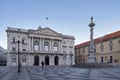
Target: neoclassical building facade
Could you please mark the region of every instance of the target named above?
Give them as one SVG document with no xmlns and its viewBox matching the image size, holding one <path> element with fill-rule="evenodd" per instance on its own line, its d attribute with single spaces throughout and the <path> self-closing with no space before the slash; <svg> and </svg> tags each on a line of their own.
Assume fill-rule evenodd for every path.
<svg viewBox="0 0 120 80">
<path fill-rule="evenodd" d="M 71 65 L 75 64 L 74 59 L 74 40 L 75 40 L 74 36 L 64 35 L 60 33 L 56 32 L 53 30 L 49 28 L 45 28 L 37 27 L 39 28 L 35 30 L 31 29 L 25 30 L 27 29 L 23 29 L 8 27 L 6 31 L 7 33 L 7 66 L 17 66 L 18 64 L 18 51 L 19 49 L 20 59 L 20 64 L 23 66 L 32 66 L 37 65 L 37 66 L 41 65 L 41 62 L 44 61 L 45 65 Z M 20 43 L 18 45 L 18 41 L 19 39 Z"/>
<path fill-rule="evenodd" d="M 99 63 L 113 63 L 120 64 L 120 31 L 116 31 L 116 32 L 111 33 L 98 38 L 94 39 L 95 52 L 96 62 Z M 75 46 L 75 60 L 76 64 L 84 63 L 88 63 L 88 54 L 89 56 L 88 52 L 89 44 L 90 42 L 88 41 L 83 43 L 82 43 Z"/>
</svg>

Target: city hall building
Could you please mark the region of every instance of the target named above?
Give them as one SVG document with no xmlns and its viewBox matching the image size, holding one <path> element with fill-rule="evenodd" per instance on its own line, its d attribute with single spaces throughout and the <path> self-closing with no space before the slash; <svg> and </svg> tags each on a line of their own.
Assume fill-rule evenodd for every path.
<svg viewBox="0 0 120 80">
<path fill-rule="evenodd" d="M 45 65 L 71 65 L 75 64 L 74 59 L 74 40 L 75 40 L 74 36 L 64 35 L 53 30 L 49 28 L 45 28 L 37 27 L 39 28 L 35 30 L 31 29 L 28 29 L 30 30 L 16 28 L 8 27 L 6 31 L 7 33 L 7 66 L 18 66 L 18 53 L 20 57 L 20 64 L 23 66 L 37 66 L 41 65 L 41 62 L 44 61 Z M 18 42 L 19 40 L 19 44 Z"/>
<path fill-rule="evenodd" d="M 99 63 L 113 63 L 120 64 L 120 31 L 117 31 L 110 34 L 107 34 L 101 37 L 94 39 L 95 51 L 96 62 Z M 88 63 L 88 54 L 89 44 L 90 42 L 88 41 L 83 43 L 82 43 L 75 46 L 75 60 L 76 64 L 84 63 Z"/>
</svg>

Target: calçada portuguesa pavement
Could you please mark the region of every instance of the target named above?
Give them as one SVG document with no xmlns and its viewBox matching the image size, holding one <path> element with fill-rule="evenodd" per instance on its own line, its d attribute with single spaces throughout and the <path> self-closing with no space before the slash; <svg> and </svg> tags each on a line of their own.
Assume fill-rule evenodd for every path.
<svg viewBox="0 0 120 80">
<path fill-rule="evenodd" d="M 21 71 L 19 74 L 17 71 L 18 68 L 16 67 L 10 67 L 4 66 L 0 66 L 0 80 L 120 80 L 120 67 L 112 68 L 96 68 L 92 69 L 84 68 L 78 68 L 67 66 L 46 66 L 43 68 L 41 68 L 41 66 L 21 67 Z"/>
</svg>

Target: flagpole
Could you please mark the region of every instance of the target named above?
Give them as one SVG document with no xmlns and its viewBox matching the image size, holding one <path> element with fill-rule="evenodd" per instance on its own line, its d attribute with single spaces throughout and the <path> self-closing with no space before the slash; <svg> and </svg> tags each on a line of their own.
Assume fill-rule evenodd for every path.
<svg viewBox="0 0 120 80">
<path fill-rule="evenodd" d="M 45 24 L 46 26 L 45 27 L 49 27 L 48 20 L 50 19 L 46 16 L 46 18 L 45 18 Z M 46 25 L 47 24 L 47 25 Z M 48 25 L 48 26 L 47 26 Z"/>
</svg>

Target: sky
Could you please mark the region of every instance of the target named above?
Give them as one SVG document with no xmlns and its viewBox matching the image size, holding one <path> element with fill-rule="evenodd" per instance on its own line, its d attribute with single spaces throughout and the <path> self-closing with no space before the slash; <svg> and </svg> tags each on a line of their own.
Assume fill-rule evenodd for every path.
<svg viewBox="0 0 120 80">
<path fill-rule="evenodd" d="M 0 0 L 0 46 L 1 46 L 6 49 L 7 49 L 7 35 L 5 30 L 9 27 L 19 28 L 26 29 L 37 29 L 39 25 L 40 26 L 44 28 L 44 27 L 48 27 L 55 31 L 59 33 L 62 33 L 66 35 L 71 35 L 75 37 L 75 45 L 82 43 L 86 41 L 90 40 L 90 32 L 89 28 L 90 18 L 92 15 L 94 18 L 94 23 L 96 24 L 94 28 L 94 38 L 100 37 L 113 32 L 120 30 L 120 0 Z M 48 20 L 46 20 L 46 17 L 48 17 Z"/>
</svg>

